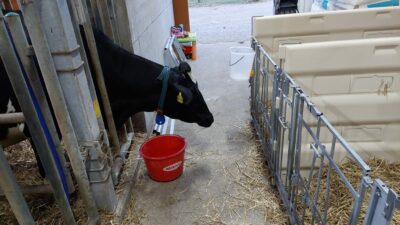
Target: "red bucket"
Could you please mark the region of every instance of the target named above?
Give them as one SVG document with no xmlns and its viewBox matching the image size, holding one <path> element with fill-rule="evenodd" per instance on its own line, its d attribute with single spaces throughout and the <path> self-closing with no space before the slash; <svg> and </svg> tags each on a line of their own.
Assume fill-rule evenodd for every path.
<svg viewBox="0 0 400 225">
<path fill-rule="evenodd" d="M 148 140 L 143 143 L 140 149 L 140 153 L 144 160 L 150 177 L 154 180 L 163 182 L 175 180 L 177 178 L 181 175 L 183 171 L 184 157 L 184 153 L 186 146 L 187 142 L 183 137 L 176 135 L 159 135 Z"/>
</svg>

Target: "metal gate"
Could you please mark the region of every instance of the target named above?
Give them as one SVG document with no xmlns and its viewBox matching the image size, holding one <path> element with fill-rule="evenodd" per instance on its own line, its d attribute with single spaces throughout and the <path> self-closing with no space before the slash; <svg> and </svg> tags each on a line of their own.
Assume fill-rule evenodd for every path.
<svg viewBox="0 0 400 225">
<path fill-rule="evenodd" d="M 400 201 L 398 195 L 391 189 L 385 186 L 382 181 L 378 180 L 373 181 L 369 176 L 370 168 L 366 163 L 337 131 L 323 114 L 312 102 L 299 85 L 273 61 L 269 55 L 254 38 L 251 44 L 256 53 L 253 67 L 254 75 L 250 78 L 251 90 L 251 112 L 253 124 L 261 141 L 267 164 L 273 175 L 273 182 L 277 187 L 283 202 L 288 212 L 290 224 L 328 224 L 329 216 L 327 211 L 333 207 L 330 203 L 334 189 L 332 179 L 340 180 L 340 184 L 352 197 L 352 209 L 350 214 L 345 216 L 347 224 L 357 224 L 364 220 L 364 224 L 389 224 L 393 216 L 393 212 L 400 207 Z M 345 152 L 348 160 L 357 165 L 357 181 L 350 180 L 334 157 L 337 151 Z M 368 203 L 365 197 L 366 191 L 371 191 L 371 196 L 366 214 L 361 215 L 361 206 Z M 312 160 L 303 160 L 307 157 Z M 312 163 L 304 165 L 307 161 Z"/>
</svg>

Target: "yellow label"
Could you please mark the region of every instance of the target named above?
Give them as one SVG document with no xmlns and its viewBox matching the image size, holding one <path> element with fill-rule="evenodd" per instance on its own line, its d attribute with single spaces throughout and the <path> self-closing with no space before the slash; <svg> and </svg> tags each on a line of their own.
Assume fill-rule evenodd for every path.
<svg viewBox="0 0 400 225">
<path fill-rule="evenodd" d="M 96 115 L 96 118 L 100 118 L 101 116 L 101 112 L 99 104 L 97 98 L 93 103 L 94 110 Z"/>
<path fill-rule="evenodd" d="M 254 77 L 255 75 L 255 73 L 253 69 L 252 69 L 250 73 L 250 77 Z"/>
<path fill-rule="evenodd" d="M 183 97 L 181 92 L 180 91 L 177 97 L 177 102 L 183 104 Z"/>
</svg>

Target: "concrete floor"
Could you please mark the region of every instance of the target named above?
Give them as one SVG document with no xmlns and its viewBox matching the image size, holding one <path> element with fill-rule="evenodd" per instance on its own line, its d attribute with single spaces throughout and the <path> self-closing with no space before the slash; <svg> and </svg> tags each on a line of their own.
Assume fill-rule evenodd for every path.
<svg viewBox="0 0 400 225">
<path fill-rule="evenodd" d="M 203 44 L 207 44 L 223 42 L 232 42 L 249 41 L 251 37 L 251 19 L 253 16 L 272 15 L 273 9 L 273 0 L 259 3 L 223 5 L 208 7 L 202 7 L 190 8 L 189 15 L 190 13 L 190 22 L 191 30 L 197 32 L 198 43 Z"/>
<path fill-rule="evenodd" d="M 246 153 L 248 146 L 254 145 L 254 140 L 243 132 L 250 122 L 249 101 L 249 85 L 247 81 L 235 81 L 229 78 L 229 62 L 230 58 L 229 47 L 238 45 L 249 46 L 251 16 L 265 14 L 271 10 L 271 2 L 237 5 L 228 5 L 213 7 L 194 8 L 190 9 L 192 29 L 196 31 L 199 37 L 198 48 L 198 60 L 191 62 L 193 73 L 199 82 L 199 86 L 210 109 L 214 113 L 215 122 L 211 128 L 202 128 L 196 125 L 177 122 L 176 133 L 187 138 L 189 145 L 186 152 L 185 170 L 183 175 L 177 180 L 167 183 L 158 183 L 153 181 L 146 176 L 142 176 L 136 190 L 138 197 L 137 205 L 147 214 L 142 224 L 160 225 L 191 224 L 264 224 L 264 214 L 255 212 L 248 212 L 246 216 L 235 216 L 225 217 L 224 223 L 203 220 L 205 216 L 210 215 L 210 201 L 214 207 L 223 208 L 222 203 L 230 189 L 232 184 L 224 179 L 224 171 L 232 169 L 235 165 Z"/>
<path fill-rule="evenodd" d="M 227 4 L 239 4 L 252 3 L 256 2 L 269 1 L 267 0 L 189 0 L 189 7 L 205 7 L 218 5 Z"/>
</svg>

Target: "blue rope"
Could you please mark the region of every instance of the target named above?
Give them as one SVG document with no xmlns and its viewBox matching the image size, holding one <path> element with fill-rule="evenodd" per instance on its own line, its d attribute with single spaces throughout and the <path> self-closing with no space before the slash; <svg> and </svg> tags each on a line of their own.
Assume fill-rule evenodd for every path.
<svg viewBox="0 0 400 225">
<path fill-rule="evenodd" d="M 157 78 L 157 79 L 162 81 L 162 89 L 158 104 L 158 110 L 162 112 L 164 105 L 167 91 L 168 87 L 169 76 L 170 74 L 170 69 L 168 66 L 164 66 L 164 67 L 160 74 Z"/>
</svg>

